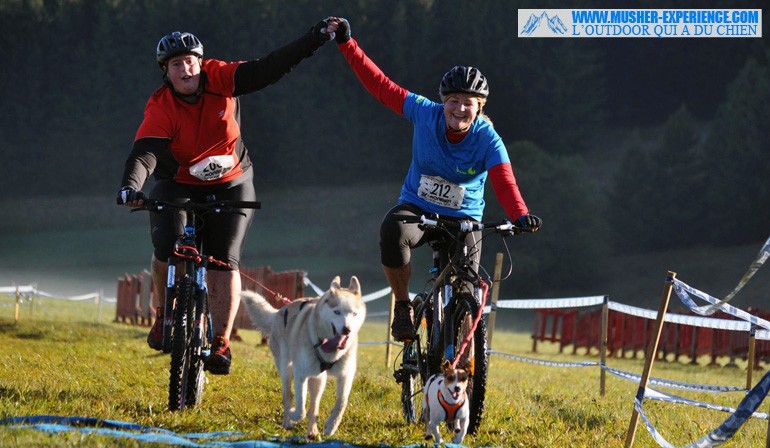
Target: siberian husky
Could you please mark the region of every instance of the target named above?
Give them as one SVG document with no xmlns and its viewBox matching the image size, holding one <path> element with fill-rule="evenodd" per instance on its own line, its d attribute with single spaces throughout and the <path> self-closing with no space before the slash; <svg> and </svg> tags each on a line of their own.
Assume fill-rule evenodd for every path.
<svg viewBox="0 0 770 448">
<path fill-rule="evenodd" d="M 317 425 L 319 406 L 328 375 L 334 377 L 336 382 L 336 402 L 324 425 L 324 435 L 330 436 L 337 430 L 346 407 L 357 366 L 358 333 L 365 319 L 366 308 L 361 296 L 361 288 L 357 278 L 352 276 L 348 288 L 342 288 L 339 275 L 333 279 L 329 290 L 320 297 L 297 299 L 277 310 L 259 294 L 249 291 L 242 291 L 242 302 L 255 326 L 269 337 L 269 345 L 282 381 L 283 427 L 288 429 L 307 416 L 308 420 L 307 435 L 308 439 L 317 439 L 319 434 Z M 305 405 L 309 389 L 310 407 L 306 414 Z M 292 378 L 294 382 L 294 404 L 292 398 Z"/>
<path fill-rule="evenodd" d="M 426 424 L 425 440 L 435 439 L 435 443 L 441 444 L 442 440 L 439 430 L 440 422 L 446 422 L 449 429 L 454 431 L 453 444 L 461 444 L 469 426 L 469 405 L 466 391 L 469 377 L 469 365 L 465 363 L 454 369 L 449 361 L 445 360 L 442 365 L 443 372 L 430 376 L 424 388 L 423 419 Z"/>
</svg>

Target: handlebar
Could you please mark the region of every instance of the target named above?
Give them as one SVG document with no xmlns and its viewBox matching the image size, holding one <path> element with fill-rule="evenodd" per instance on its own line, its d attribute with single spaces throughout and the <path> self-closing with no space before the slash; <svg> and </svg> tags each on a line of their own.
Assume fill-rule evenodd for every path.
<svg viewBox="0 0 770 448">
<path fill-rule="evenodd" d="M 519 227 L 507 220 L 496 222 L 481 222 L 468 219 L 451 219 L 443 218 L 437 215 L 432 215 L 428 216 L 424 215 L 419 216 L 409 215 L 398 215 L 399 219 L 405 223 L 416 223 L 427 228 L 440 228 L 456 230 L 466 233 L 488 229 L 499 233 L 508 234 L 519 234 L 523 232 L 530 232 L 531 230 L 525 228 Z"/>
<path fill-rule="evenodd" d="M 243 214 L 238 209 L 261 209 L 261 202 L 257 201 L 244 201 L 216 200 L 204 202 L 196 202 L 190 201 L 181 203 L 177 202 L 154 199 L 144 199 L 144 205 L 131 209 L 131 212 L 146 210 L 148 211 L 159 212 L 167 208 L 188 211 L 212 211 L 216 213 L 238 213 Z"/>
</svg>

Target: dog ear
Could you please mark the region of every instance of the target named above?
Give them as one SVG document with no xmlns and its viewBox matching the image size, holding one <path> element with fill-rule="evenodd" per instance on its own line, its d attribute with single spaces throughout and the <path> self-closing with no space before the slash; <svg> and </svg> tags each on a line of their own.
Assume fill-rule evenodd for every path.
<svg viewBox="0 0 770 448">
<path fill-rule="evenodd" d="M 341 288 L 340 282 L 340 278 L 339 276 L 335 276 L 331 283 L 330 289 L 332 290 L 336 290 Z"/>
<path fill-rule="evenodd" d="M 442 363 L 442 371 L 445 371 L 451 369 L 451 364 L 449 360 L 444 360 Z"/>
<path fill-rule="evenodd" d="M 351 276 L 350 283 L 348 289 L 352 292 L 357 294 L 361 294 L 361 289 L 360 284 L 356 276 Z"/>
<path fill-rule="evenodd" d="M 461 362 L 458 364 L 458 368 L 468 371 L 470 371 L 470 367 L 471 367 L 469 359 L 465 358 L 463 358 Z"/>
</svg>

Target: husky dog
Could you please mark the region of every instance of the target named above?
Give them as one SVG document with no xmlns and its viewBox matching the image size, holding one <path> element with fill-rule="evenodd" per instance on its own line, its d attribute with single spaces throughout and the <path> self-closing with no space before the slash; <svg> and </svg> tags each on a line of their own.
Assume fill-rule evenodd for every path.
<svg viewBox="0 0 770 448">
<path fill-rule="evenodd" d="M 435 374 L 429 378 L 424 388 L 423 413 L 423 418 L 426 423 L 426 431 L 425 440 L 435 439 L 436 443 L 441 444 L 442 440 L 439 430 L 440 422 L 446 422 L 449 429 L 453 430 L 455 434 L 452 444 L 461 444 L 469 426 L 469 405 L 466 392 L 469 375 L 469 366 L 467 362 L 457 368 L 453 368 L 450 362 L 445 360 L 442 365 L 443 373 Z"/>
<path fill-rule="evenodd" d="M 308 420 L 307 435 L 308 439 L 317 439 L 319 435 L 317 424 L 320 401 L 329 375 L 336 379 L 336 402 L 324 425 L 324 435 L 330 436 L 337 430 L 346 407 L 357 366 L 358 333 L 365 319 L 366 310 L 358 279 L 352 275 L 348 288 L 342 288 L 338 276 L 333 279 L 329 290 L 320 297 L 297 299 L 277 310 L 259 294 L 248 291 L 242 291 L 242 302 L 255 326 L 269 337 L 269 345 L 282 381 L 283 427 L 288 429 L 307 416 Z M 309 389 L 310 407 L 306 414 L 305 405 Z M 294 382 L 294 394 L 296 398 L 292 404 L 292 378 Z"/>
</svg>

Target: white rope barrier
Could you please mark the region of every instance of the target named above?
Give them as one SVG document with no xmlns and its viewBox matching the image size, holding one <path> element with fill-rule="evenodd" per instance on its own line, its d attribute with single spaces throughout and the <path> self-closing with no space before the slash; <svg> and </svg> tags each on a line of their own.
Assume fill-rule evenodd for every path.
<svg viewBox="0 0 770 448">
<path fill-rule="evenodd" d="M 599 366 L 600 363 L 591 361 L 579 362 L 559 362 L 542 360 L 533 358 L 529 358 L 511 354 L 491 350 L 487 350 L 487 354 L 492 354 L 504 357 L 510 359 L 529 363 L 554 367 L 588 367 Z"/>
<path fill-rule="evenodd" d="M 751 389 L 727 419 L 718 427 L 699 439 L 689 444 L 684 448 L 707 448 L 719 446 L 729 440 L 744 424 L 750 417 L 768 418 L 761 413 L 755 412 L 770 390 L 770 372 L 768 372 L 753 389 Z M 652 423 L 643 412 L 642 405 L 643 400 L 649 394 L 642 388 L 634 399 L 634 408 L 639 415 L 648 431 L 659 445 L 666 448 L 676 448 L 659 434 Z M 714 405 L 707 405 L 711 408 Z"/>
<path fill-rule="evenodd" d="M 12 286 L 0 287 L 0 294 L 14 294 L 19 293 L 36 295 L 37 296 L 60 300 L 75 301 L 86 301 L 90 300 L 95 301 L 101 301 L 111 303 L 116 303 L 116 297 L 105 297 L 102 293 L 96 292 L 88 293 L 74 296 L 70 296 L 42 291 L 38 289 L 36 285 L 20 285 L 18 286 Z"/>
<path fill-rule="evenodd" d="M 671 313 L 666 313 L 664 317 L 665 322 L 685 325 L 724 330 L 743 331 L 748 332 L 752 326 L 749 323 L 742 321 L 686 315 Z M 610 301 L 608 305 L 610 310 L 633 316 L 651 320 L 655 320 L 657 316 L 657 311 L 645 309 Z"/>
<path fill-rule="evenodd" d="M 36 292 L 37 288 L 33 285 L 25 285 L 23 286 L 18 286 L 0 287 L 0 294 L 14 294 L 18 291 L 20 293 L 29 293 Z"/>
<path fill-rule="evenodd" d="M 708 311 L 709 306 L 697 306 L 692 298 L 694 296 L 713 305 L 719 305 L 719 309 L 727 313 L 754 325 L 761 327 L 766 330 L 770 330 L 770 322 L 727 304 L 721 302 L 717 299 L 682 282 L 675 278 L 673 282 L 673 287 L 680 299 L 692 312 L 703 315 Z"/>
<path fill-rule="evenodd" d="M 529 299 L 507 300 L 499 300 L 497 303 L 497 308 L 514 309 L 530 309 L 553 308 L 564 308 L 587 307 L 598 305 L 604 302 L 606 296 L 588 296 L 586 297 L 563 298 Z"/>
<path fill-rule="evenodd" d="M 747 392 L 746 388 L 734 386 L 724 386 L 703 384 L 682 382 L 659 378 L 649 377 L 649 384 L 674 389 L 691 391 L 696 392 L 708 392 L 712 393 L 731 392 Z M 604 370 L 618 377 L 634 382 L 639 383 L 641 379 L 641 375 L 635 373 L 606 366 L 602 366 Z"/>
<path fill-rule="evenodd" d="M 708 409 L 731 413 L 732 414 L 736 412 L 736 408 L 709 403 L 702 402 L 663 392 L 648 388 L 645 392 L 644 398 L 678 404 L 684 404 L 696 407 L 700 407 Z M 768 413 L 754 412 L 750 415 L 755 418 L 768 420 Z"/>
</svg>

